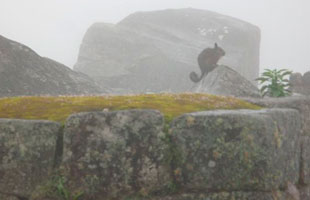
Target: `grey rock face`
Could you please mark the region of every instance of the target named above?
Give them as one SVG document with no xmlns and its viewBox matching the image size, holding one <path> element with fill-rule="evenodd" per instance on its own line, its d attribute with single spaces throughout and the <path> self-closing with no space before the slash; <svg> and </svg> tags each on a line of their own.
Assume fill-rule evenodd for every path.
<svg viewBox="0 0 310 200">
<path fill-rule="evenodd" d="M 245 100 L 249 102 L 263 107 L 274 108 L 289 108 L 298 110 L 301 115 L 302 128 L 303 134 L 304 135 L 310 136 L 310 97 L 304 96 L 289 96 L 291 97 L 273 98 L 263 98 L 259 99 L 255 98 L 242 98 Z"/>
<path fill-rule="evenodd" d="M 193 9 L 180 9 L 178 10 L 168 10 L 149 12 L 138 12 L 127 17 L 116 25 L 101 23 L 97 23 L 90 27 L 85 36 L 81 45 L 78 61 L 74 68 L 75 70 L 80 71 L 89 75 L 106 86 L 113 89 L 114 92 L 124 93 L 129 92 L 152 92 L 169 91 L 176 92 L 187 91 L 192 87 L 192 83 L 189 78 L 190 72 L 199 70 L 197 59 L 200 52 L 207 47 L 212 47 L 216 41 L 226 52 L 226 56 L 219 62 L 231 66 L 249 80 L 254 82 L 254 79 L 258 77 L 259 69 L 259 59 L 260 31 L 257 27 L 243 21 L 216 13 L 208 11 Z"/>
<path fill-rule="evenodd" d="M 50 59 L 41 57 L 28 47 L 0 36 L 0 97 L 9 96 L 32 95 L 63 95 L 86 94 L 90 94 L 101 93 L 101 89 L 95 84 L 93 80 L 86 75 L 78 72 L 73 71 L 67 67 Z"/>
<path fill-rule="evenodd" d="M 302 156 L 301 165 L 302 163 L 301 170 L 302 168 L 301 175 L 301 181 L 307 184 L 310 184 L 310 154 L 309 156 L 310 148 L 310 97 L 306 96 L 292 96 L 294 97 L 276 98 L 253 99 L 244 99 L 252 103 L 262 106 L 272 108 L 290 108 L 298 110 L 301 116 L 302 130 L 303 137 L 302 138 Z"/>
<path fill-rule="evenodd" d="M 57 135 L 60 129 L 60 125 L 57 123 L 46 121 L 32 121 L 22 120 L 0 119 L 0 198 L 5 200 L 10 199 L 10 195 L 1 196 L 2 193 L 18 195 L 22 197 L 28 197 L 35 187 L 47 179 L 49 173 L 53 166 Z"/>
<path fill-rule="evenodd" d="M 83 187 L 85 194 L 84 198 L 92 197 L 99 200 L 103 196 L 108 199 L 134 192 L 148 193 L 161 187 L 169 180 L 169 175 L 161 163 L 163 156 L 163 147 L 160 137 L 163 126 L 163 117 L 158 111 L 146 110 L 128 110 L 130 111 L 105 112 L 83 113 L 71 116 L 68 120 L 66 125 L 64 139 L 64 162 L 63 166 L 66 175 L 70 181 L 71 192 Z"/>
<path fill-rule="evenodd" d="M 308 72 L 307 72 L 303 75 L 300 73 L 293 73 L 290 77 L 290 90 L 294 93 L 296 93 L 306 95 L 310 95 L 310 71 Z"/>
<path fill-rule="evenodd" d="M 300 200 L 306 200 L 310 199 L 310 187 L 308 186 L 301 188 L 300 191 Z"/>
<path fill-rule="evenodd" d="M 164 197 L 156 198 L 152 198 L 149 200 L 276 200 L 288 200 L 283 192 L 276 191 L 272 192 L 247 192 L 237 191 L 235 192 L 228 192 L 208 193 L 193 193 L 173 195 Z"/>
<path fill-rule="evenodd" d="M 304 94 L 304 88 L 303 79 L 302 79 L 303 77 L 301 73 L 293 73 L 292 75 L 291 73 L 290 80 L 290 89 L 293 93 Z"/>
<path fill-rule="evenodd" d="M 303 136 L 301 140 L 301 160 L 302 167 L 301 176 L 300 178 L 302 183 L 306 184 L 310 184 L 310 149 L 310 136 Z"/>
<path fill-rule="evenodd" d="M 179 150 L 182 154 L 183 162 L 176 170 L 180 184 L 189 190 L 195 190 L 202 191 L 206 190 L 217 191 L 271 191 L 285 186 L 287 181 L 294 183 L 298 181 L 299 173 L 300 141 L 301 131 L 301 126 L 300 115 L 296 110 L 290 109 L 266 109 L 268 110 L 254 111 L 247 110 L 239 111 L 212 111 L 187 114 L 175 120 L 172 126 L 172 133 L 173 141 L 179 145 Z"/>
<path fill-rule="evenodd" d="M 306 72 L 303 76 L 303 83 L 305 88 L 303 89 L 305 89 L 305 93 L 306 95 L 310 95 L 310 71 Z"/>
<path fill-rule="evenodd" d="M 252 83 L 242 76 L 237 72 L 226 66 L 219 66 L 209 73 L 199 82 L 193 87 L 192 91 L 200 93 L 206 93 L 218 95 L 225 95 L 239 97 L 260 97 L 260 94 L 258 88 L 252 84 Z"/>
</svg>

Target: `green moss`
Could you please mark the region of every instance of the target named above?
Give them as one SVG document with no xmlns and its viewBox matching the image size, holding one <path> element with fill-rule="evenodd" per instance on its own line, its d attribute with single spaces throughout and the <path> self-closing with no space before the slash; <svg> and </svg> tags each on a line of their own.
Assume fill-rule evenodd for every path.
<svg viewBox="0 0 310 200">
<path fill-rule="evenodd" d="M 241 100 L 236 98 L 210 95 L 206 94 L 194 94 L 184 93 L 182 94 L 159 94 L 141 95 L 119 96 L 72 96 L 50 97 L 22 97 L 0 98 L 0 118 L 36 119 L 42 119 L 60 122 L 64 122 L 69 115 L 80 112 L 97 111 L 101 111 L 105 109 L 112 111 L 114 110 L 135 109 L 155 109 L 161 111 L 164 115 L 167 122 L 171 121 L 172 119 L 185 113 L 207 110 L 222 109 L 260 109 L 260 107 Z"/>
</svg>

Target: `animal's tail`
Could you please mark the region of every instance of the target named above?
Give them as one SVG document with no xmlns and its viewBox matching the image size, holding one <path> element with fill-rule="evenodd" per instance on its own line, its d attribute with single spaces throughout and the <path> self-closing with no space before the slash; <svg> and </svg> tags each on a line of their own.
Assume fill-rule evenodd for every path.
<svg viewBox="0 0 310 200">
<path fill-rule="evenodd" d="M 190 78 L 193 82 L 197 83 L 198 82 L 203 78 L 203 73 L 199 78 L 198 76 L 195 72 L 191 72 L 190 74 Z"/>
</svg>

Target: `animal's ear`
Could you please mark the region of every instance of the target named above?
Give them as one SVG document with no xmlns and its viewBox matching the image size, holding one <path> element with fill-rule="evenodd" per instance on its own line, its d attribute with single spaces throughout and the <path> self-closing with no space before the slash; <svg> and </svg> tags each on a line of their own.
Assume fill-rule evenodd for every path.
<svg viewBox="0 0 310 200">
<path fill-rule="evenodd" d="M 214 48 L 218 48 L 218 46 L 216 42 L 214 45 Z"/>
</svg>

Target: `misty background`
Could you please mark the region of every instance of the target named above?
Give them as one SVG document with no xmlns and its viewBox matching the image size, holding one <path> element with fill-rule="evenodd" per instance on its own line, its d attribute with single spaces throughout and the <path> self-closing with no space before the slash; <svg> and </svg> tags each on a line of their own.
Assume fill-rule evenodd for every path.
<svg viewBox="0 0 310 200">
<path fill-rule="evenodd" d="M 80 44 L 86 31 L 93 23 L 98 22 L 116 23 L 132 13 L 139 11 L 146 11 L 159 10 L 173 8 L 195 8 L 213 11 L 249 22 L 260 27 L 261 31 L 261 46 L 260 69 L 269 68 L 287 68 L 297 72 L 304 72 L 310 70 L 310 11 L 310 0 L 115 0 L 111 1 L 105 0 L 31 0 L 24 1 L 20 0 L 0 0 L 0 35 L 22 43 L 30 47 L 42 56 L 51 58 L 62 63 L 72 68 L 77 59 Z"/>
</svg>

